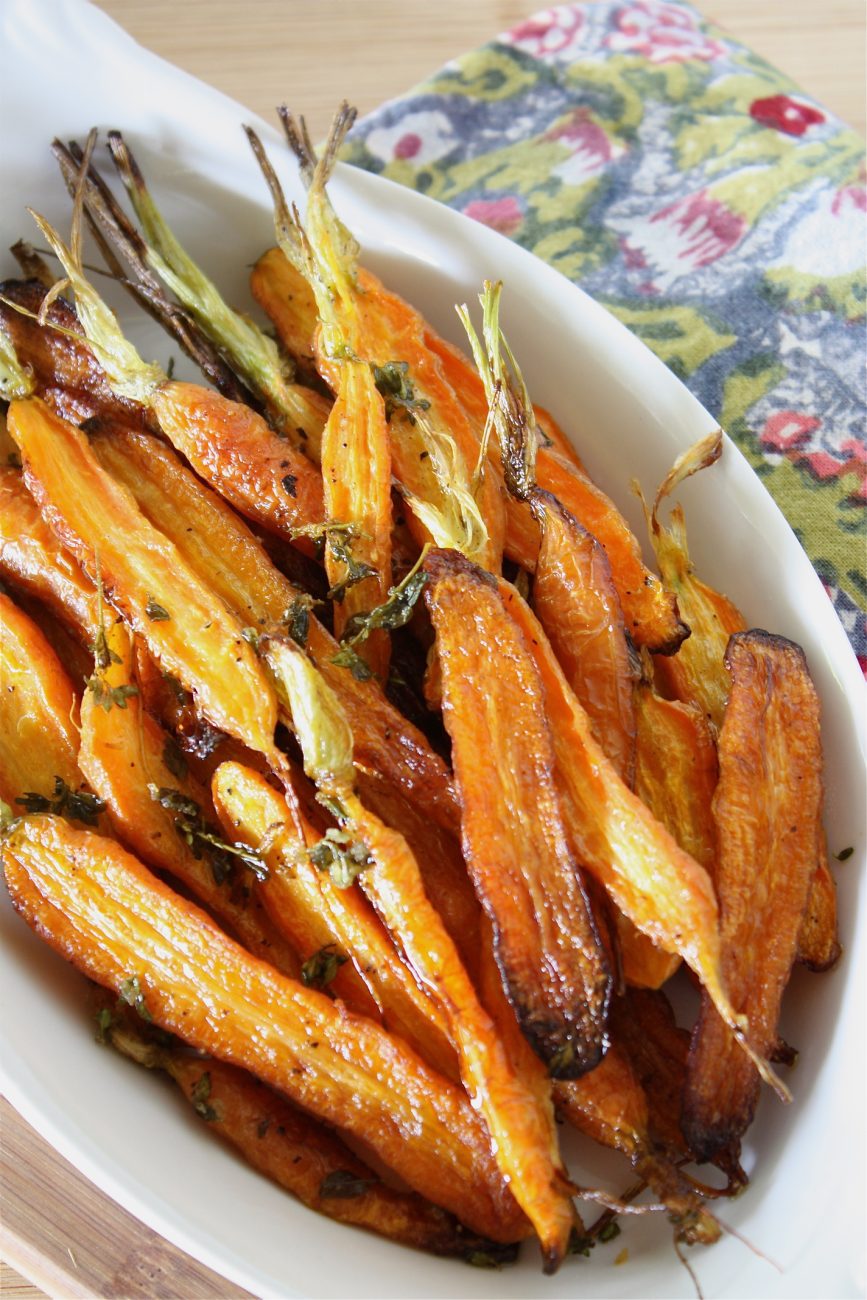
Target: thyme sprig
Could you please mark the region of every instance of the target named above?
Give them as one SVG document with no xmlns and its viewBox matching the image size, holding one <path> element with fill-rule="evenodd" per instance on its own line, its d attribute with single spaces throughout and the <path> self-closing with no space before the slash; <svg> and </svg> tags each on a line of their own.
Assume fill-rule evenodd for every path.
<svg viewBox="0 0 867 1300">
<path fill-rule="evenodd" d="M 364 868 L 370 864 L 372 860 L 367 844 L 360 840 L 354 840 L 345 830 L 333 828 L 328 829 L 322 839 L 308 851 L 308 857 L 317 869 L 327 872 L 336 887 L 342 889 L 350 887 Z"/>
<path fill-rule="evenodd" d="M 206 819 L 197 803 L 177 789 L 149 784 L 148 788 L 151 798 L 167 810 L 175 814 L 174 824 L 176 830 L 197 858 L 207 856 L 216 885 L 222 885 L 231 876 L 234 865 L 239 861 L 253 872 L 259 881 L 267 879 L 268 869 L 260 853 L 242 842 L 229 844 Z"/>
<path fill-rule="evenodd" d="M 426 398 L 416 398 L 414 385 L 409 377 L 409 364 L 405 362 L 387 362 L 380 366 L 375 365 L 371 366 L 376 387 L 384 399 L 386 417 L 389 421 L 397 409 L 406 412 L 410 421 L 414 422 L 413 412 L 429 410 L 431 404 Z"/>
<path fill-rule="evenodd" d="M 48 797 L 35 792 L 25 792 L 15 799 L 15 803 L 22 806 L 26 814 L 47 813 L 66 816 L 90 826 L 97 826 L 99 815 L 105 810 L 106 802 L 86 790 L 74 790 L 59 776 L 55 775 L 53 797 Z"/>
</svg>

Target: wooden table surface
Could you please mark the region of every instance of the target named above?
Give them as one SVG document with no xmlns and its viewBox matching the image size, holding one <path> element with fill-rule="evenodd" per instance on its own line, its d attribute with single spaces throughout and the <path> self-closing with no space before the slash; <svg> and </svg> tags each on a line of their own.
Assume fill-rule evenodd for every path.
<svg viewBox="0 0 867 1300">
<path fill-rule="evenodd" d="M 416 0 L 275 0 L 100 0 L 101 6 L 143 44 L 268 118 L 281 101 L 307 116 L 315 139 L 324 134 L 336 103 L 346 97 L 363 113 L 404 92 L 452 57 L 479 44 L 542 7 L 535 0 L 440 0 L 436 6 Z M 3 1207 L 0 1246 L 4 1260 L 0 1293 L 9 1297 L 150 1297 L 208 1300 L 245 1294 L 184 1255 L 108 1201 L 47 1146 L 5 1102 L 0 1102 Z M 699 9 L 794 78 L 808 92 L 863 134 L 865 121 L 864 0 L 696 0 Z"/>
</svg>

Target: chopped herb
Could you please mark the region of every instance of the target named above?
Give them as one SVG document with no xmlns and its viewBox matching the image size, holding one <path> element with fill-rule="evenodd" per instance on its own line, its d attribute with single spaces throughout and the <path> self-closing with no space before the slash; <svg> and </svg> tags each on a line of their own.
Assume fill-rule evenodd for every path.
<svg viewBox="0 0 867 1300">
<path fill-rule="evenodd" d="M 134 684 L 125 683 L 118 686 L 110 686 L 98 672 L 87 681 L 87 687 L 93 694 L 95 702 L 107 712 L 114 706 L 123 709 L 127 708 L 127 700 L 131 697 L 138 695 L 138 689 Z"/>
<path fill-rule="evenodd" d="M 128 978 L 122 982 L 119 991 L 119 1000 L 134 1008 L 141 1018 L 148 1022 L 152 1021 L 152 1017 L 145 1003 L 144 995 L 140 985 L 139 976 L 135 975 Z"/>
<path fill-rule="evenodd" d="M 53 797 L 49 798 L 34 792 L 26 792 L 14 802 L 23 806 L 26 813 L 50 813 L 65 816 L 91 826 L 97 825 L 98 818 L 105 808 L 105 802 L 91 793 L 83 790 L 73 790 L 58 776 L 54 776 L 55 783 Z"/>
<path fill-rule="evenodd" d="M 180 747 L 174 737 L 168 735 L 165 740 L 162 752 L 162 760 L 168 771 L 179 780 L 183 780 L 187 776 L 188 766 L 187 761 Z"/>
<path fill-rule="evenodd" d="M 161 605 L 155 601 L 153 597 L 149 596 L 146 604 L 145 611 L 148 618 L 152 621 L 168 621 L 172 618 L 167 610 Z"/>
<path fill-rule="evenodd" d="M 616 1219 L 611 1219 L 602 1226 L 597 1235 L 600 1242 L 605 1243 L 617 1238 L 621 1232 L 621 1228 Z"/>
<path fill-rule="evenodd" d="M 320 603 L 311 596 L 301 593 L 294 598 L 285 615 L 285 623 L 288 631 L 293 640 L 304 649 L 306 645 L 309 632 L 310 612 L 312 608 Z"/>
<path fill-rule="evenodd" d="M 150 784 L 148 788 L 151 798 L 168 811 L 175 813 L 175 829 L 197 858 L 206 855 L 210 863 L 213 876 L 216 884 L 221 885 L 231 876 L 234 861 L 239 860 L 261 880 L 267 879 L 268 871 L 260 853 L 243 843 L 230 844 L 221 838 L 216 830 L 203 816 L 198 804 L 180 791 L 169 787 L 160 787 Z"/>
<path fill-rule="evenodd" d="M 334 828 L 329 828 L 322 839 L 308 851 L 308 856 L 317 869 L 328 872 L 332 881 L 337 888 L 347 888 L 352 885 L 359 874 L 371 861 L 369 850 L 362 840 L 353 841 L 345 831 Z"/>
<path fill-rule="evenodd" d="M 322 1181 L 319 1188 L 319 1194 L 321 1198 L 348 1199 L 363 1195 L 371 1184 L 371 1180 L 365 1179 L 349 1171 L 339 1169 L 329 1172 Z"/>
<path fill-rule="evenodd" d="M 111 1010 L 106 1007 L 102 1007 L 98 1012 L 96 1018 L 96 1041 L 104 1046 L 108 1041 L 108 1034 L 112 1024 L 113 1018 Z"/>
<path fill-rule="evenodd" d="M 322 990 L 332 982 L 340 967 L 348 961 L 348 957 L 339 952 L 334 944 L 330 943 L 321 948 L 303 963 L 301 970 L 301 981 L 306 986 Z"/>
<path fill-rule="evenodd" d="M 854 853 L 854 846 L 849 846 L 841 850 L 836 856 L 836 860 L 839 862 L 843 862 L 849 859 Z"/>
<path fill-rule="evenodd" d="M 331 662 L 336 666 L 348 668 L 356 680 L 361 681 L 370 680 L 374 675 L 373 671 L 361 656 L 349 645 L 344 645 L 337 654 L 331 657 Z"/>
<path fill-rule="evenodd" d="M 241 629 L 241 634 L 244 640 L 258 653 L 259 643 L 259 631 L 254 627 L 248 626 Z"/>
<path fill-rule="evenodd" d="M 97 600 L 97 626 L 95 640 L 89 647 L 94 655 L 96 670 L 104 670 L 112 663 L 121 663 L 120 657 L 109 648 L 104 629 L 104 592 L 98 554 L 95 557 Z"/>
<path fill-rule="evenodd" d="M 293 498 L 297 496 L 296 488 L 297 482 L 297 476 L 290 474 L 286 474 L 281 480 L 282 486 L 289 496 Z"/>
<path fill-rule="evenodd" d="M 573 1228 L 571 1232 L 567 1248 L 567 1253 L 571 1255 L 580 1255 L 589 1257 L 591 1251 L 595 1245 L 595 1241 L 593 1237 L 578 1232 Z"/>
<path fill-rule="evenodd" d="M 490 1269 L 497 1269 L 501 1267 L 501 1262 L 495 1255 L 483 1250 L 472 1250 L 465 1257 L 466 1263 L 475 1268 Z"/>
<path fill-rule="evenodd" d="M 394 630 L 405 626 L 411 617 L 417 601 L 427 583 L 427 574 L 421 567 L 428 550 L 426 546 L 415 565 L 399 584 L 391 587 L 384 602 L 369 612 L 355 614 L 347 622 L 341 641 L 354 647 L 368 637 L 376 629 Z"/>
<path fill-rule="evenodd" d="M 190 1097 L 195 1112 L 207 1122 L 213 1122 L 219 1118 L 217 1112 L 209 1102 L 211 1091 L 211 1078 L 209 1072 L 205 1072 L 191 1090 Z"/>
<path fill-rule="evenodd" d="M 328 529 L 328 545 L 334 559 L 346 567 L 345 577 L 328 591 L 328 598 L 338 603 L 342 603 L 346 590 L 367 578 L 376 576 L 376 569 L 364 561 L 357 561 L 351 554 L 351 537 L 345 533 Z"/>
<path fill-rule="evenodd" d="M 374 379 L 377 389 L 384 398 L 386 418 L 390 419 L 396 410 L 400 409 L 408 412 L 411 420 L 413 411 L 430 409 L 429 400 L 416 398 L 414 387 L 408 375 L 409 367 L 407 362 L 389 362 L 381 366 L 372 366 Z"/>
</svg>

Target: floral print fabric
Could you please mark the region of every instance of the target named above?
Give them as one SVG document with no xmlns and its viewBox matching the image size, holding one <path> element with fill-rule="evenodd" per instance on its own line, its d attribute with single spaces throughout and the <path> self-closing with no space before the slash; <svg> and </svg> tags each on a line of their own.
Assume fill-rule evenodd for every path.
<svg viewBox="0 0 867 1300">
<path fill-rule="evenodd" d="M 864 571 L 867 458 L 865 447 L 865 167 L 862 141 L 768 64 L 677 0 L 602 0 L 547 9 L 484 47 L 461 57 L 406 97 L 384 106 L 355 127 L 344 157 L 426 193 L 515 239 L 604 303 L 678 374 L 739 445 L 784 511 L 823 580 L 865 671 L 867 667 L 867 584 Z"/>
</svg>

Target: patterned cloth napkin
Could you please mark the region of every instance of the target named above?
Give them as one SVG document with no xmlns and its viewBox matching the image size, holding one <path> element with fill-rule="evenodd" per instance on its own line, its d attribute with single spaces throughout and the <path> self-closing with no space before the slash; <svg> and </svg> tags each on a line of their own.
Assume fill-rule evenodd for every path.
<svg viewBox="0 0 867 1300">
<path fill-rule="evenodd" d="M 867 665 L 865 546 L 867 455 L 865 448 L 865 174 L 863 141 L 772 67 L 679 0 L 602 0 L 550 8 L 448 66 L 406 96 L 383 106 L 355 127 L 344 154 L 347 160 L 415 188 L 510 236 L 588 291 L 642 338 L 690 388 L 738 444 L 787 516 L 825 585 L 866 673 Z"/>
</svg>

